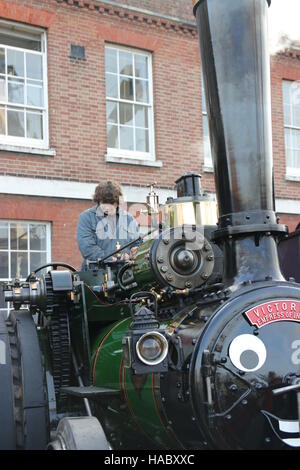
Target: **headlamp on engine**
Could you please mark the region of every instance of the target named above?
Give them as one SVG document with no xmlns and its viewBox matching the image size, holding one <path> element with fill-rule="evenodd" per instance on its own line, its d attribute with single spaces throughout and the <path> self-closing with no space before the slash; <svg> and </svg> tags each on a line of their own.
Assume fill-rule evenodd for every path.
<svg viewBox="0 0 300 470">
<path fill-rule="evenodd" d="M 157 365 L 164 361 L 168 353 L 168 342 L 164 336 L 160 333 L 156 331 L 145 333 L 136 344 L 136 349 L 137 355 L 141 362 L 145 364 L 150 366 Z"/>
</svg>

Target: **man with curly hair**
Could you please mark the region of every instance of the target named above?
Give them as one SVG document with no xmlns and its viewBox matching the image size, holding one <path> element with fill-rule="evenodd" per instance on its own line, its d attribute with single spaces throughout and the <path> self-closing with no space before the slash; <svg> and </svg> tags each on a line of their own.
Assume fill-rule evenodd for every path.
<svg viewBox="0 0 300 470">
<path fill-rule="evenodd" d="M 120 185 L 114 182 L 109 181 L 101 183 L 96 187 L 93 199 L 96 205 L 80 214 L 77 227 L 77 239 L 79 248 L 84 260 L 81 268 L 85 269 L 88 265 L 86 261 L 97 261 L 114 252 L 118 246 L 123 246 L 129 242 L 139 237 L 139 227 L 134 217 L 122 209 L 120 203 L 122 196 L 122 191 Z M 124 251 L 121 258 L 125 260 L 129 258 L 129 251 Z"/>
</svg>

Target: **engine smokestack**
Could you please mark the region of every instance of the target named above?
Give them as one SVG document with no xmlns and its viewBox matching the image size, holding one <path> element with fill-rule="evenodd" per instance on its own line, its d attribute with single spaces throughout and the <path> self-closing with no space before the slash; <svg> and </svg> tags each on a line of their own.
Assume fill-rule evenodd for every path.
<svg viewBox="0 0 300 470">
<path fill-rule="evenodd" d="M 229 284 L 268 278 L 278 280 L 282 279 L 278 261 L 276 237 L 288 230 L 285 226 L 279 225 L 275 212 L 273 185 L 270 72 L 267 27 L 267 10 L 272 0 L 196 0 L 194 8 L 198 27 L 203 74 L 215 175 L 216 189 L 220 215 L 218 229 L 214 234 L 214 239 L 223 245 L 225 268 L 225 278 Z"/>
</svg>

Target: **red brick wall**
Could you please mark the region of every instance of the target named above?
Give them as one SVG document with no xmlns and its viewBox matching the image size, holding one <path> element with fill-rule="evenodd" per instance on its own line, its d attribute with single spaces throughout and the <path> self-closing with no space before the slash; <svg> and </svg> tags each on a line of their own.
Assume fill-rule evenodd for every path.
<svg viewBox="0 0 300 470">
<path fill-rule="evenodd" d="M 70 0 L 45 0 L 41 3 L 37 0 L 0 0 L 0 17 L 46 27 L 48 32 L 48 65 L 50 144 L 56 151 L 56 157 L 44 157 L 0 152 L 0 173 L 14 175 L 96 182 L 104 178 L 112 178 L 124 184 L 149 184 L 155 179 L 159 186 L 171 188 L 175 180 L 186 171 L 202 171 L 203 159 L 199 46 L 195 29 L 174 29 L 177 25 L 170 23 L 158 23 L 148 17 L 129 15 L 124 11 L 106 7 L 98 9 L 100 2 L 79 2 L 80 9 Z M 106 144 L 105 89 L 104 51 L 105 41 L 150 50 L 153 55 L 155 135 L 156 158 L 164 163 L 162 169 L 105 163 Z M 276 197 L 300 199 L 300 183 L 285 181 L 285 161 L 282 102 L 282 78 L 300 79 L 300 59 L 278 56 L 272 60 L 273 129 Z M 71 43 L 85 45 L 87 61 L 77 62 L 69 59 Z M 214 191 L 214 176 L 205 172 L 203 176 L 203 184 L 206 190 Z M 189 1 L 166 2 L 162 8 L 170 10 L 169 2 L 173 4 L 174 12 L 191 5 Z M 145 7 L 151 3 L 157 10 L 159 2 L 135 2 L 130 4 Z"/>
<path fill-rule="evenodd" d="M 272 107 L 273 129 L 273 142 L 274 162 L 275 184 L 275 192 L 277 197 L 292 199 L 300 199 L 300 182 L 287 181 L 285 178 L 285 153 L 284 130 L 284 120 L 282 94 L 282 80 L 300 80 L 300 55 L 291 57 L 287 55 L 278 55 L 272 58 L 271 65 L 272 93 Z"/>
<path fill-rule="evenodd" d="M 50 146 L 56 149 L 56 157 L 44 157 L 0 152 L 0 173 L 5 174 L 86 181 L 97 181 L 104 178 L 111 178 L 123 183 L 137 183 L 143 185 L 156 181 L 161 187 L 173 187 L 174 180 L 187 170 L 199 171 L 201 165 L 202 147 L 201 108 L 199 49 L 196 37 L 196 31 L 175 31 L 168 25 L 143 24 L 143 20 L 126 19 L 115 14 L 71 6 L 64 2 L 59 4 L 54 0 L 44 0 L 43 8 L 52 20 L 48 30 L 48 78 L 49 100 Z M 142 48 L 153 52 L 155 135 L 156 158 L 164 163 L 162 169 L 105 163 L 106 143 L 105 82 L 104 49 L 105 41 Z M 35 0 L 5 1 L 6 17 L 24 20 L 24 14 L 19 15 L 15 7 L 16 3 L 29 8 L 32 13 L 25 18 L 37 17 L 41 2 Z M 86 61 L 78 62 L 69 59 L 70 47 L 71 43 L 86 46 Z"/>
<path fill-rule="evenodd" d="M 192 13 L 193 0 L 127 0 L 126 2 L 121 0 L 112 0 L 113 2 L 126 4 L 135 7 L 143 9 L 148 10 L 161 14 L 179 18 L 184 19 L 190 21 L 194 21 L 194 17 Z"/>
<path fill-rule="evenodd" d="M 299 223 L 300 223 L 300 215 L 288 214 L 279 214 L 280 218 L 280 222 L 281 224 L 285 224 L 289 227 L 289 231 L 290 233 L 294 231 Z"/>
<path fill-rule="evenodd" d="M 111 8 L 93 0 L 80 1 L 66 0 L 0 0 L 0 17 L 47 28 L 50 144 L 56 151 L 55 158 L 0 151 L 0 174 L 91 182 L 107 179 L 113 179 L 123 184 L 147 185 L 155 179 L 160 187 L 173 188 L 174 181 L 186 171 L 202 172 L 203 160 L 200 52 L 195 28 L 126 11 L 117 7 Z M 161 169 L 146 167 L 105 163 L 106 143 L 104 41 L 153 51 L 154 104 L 156 158 L 164 163 Z M 0 196 L 0 219 L 47 220 L 53 223 L 53 248 L 52 257 L 79 266 L 80 258 L 75 238 L 75 233 L 78 216 L 81 211 L 90 206 L 89 202 L 72 201 L 45 198 Z M 277 56 L 271 60 L 272 82 L 272 105 L 275 181 L 276 197 L 300 200 L 300 183 L 285 180 L 285 161 L 282 98 L 282 79 L 300 80 L 300 60 L 296 57 Z M 131 5 L 146 9 L 152 5 L 156 11 L 173 16 L 190 18 L 191 1 L 145 1 L 131 0 Z M 71 43 L 86 46 L 86 61 L 69 60 Z M 209 191 L 215 191 L 213 174 L 203 173 L 203 187 Z M 298 216 L 282 216 L 282 222 L 290 225 L 291 231 L 298 224 Z"/>
<path fill-rule="evenodd" d="M 0 219 L 9 220 L 39 221 L 44 222 L 51 222 L 52 226 L 52 260 L 70 263 L 79 269 L 81 261 L 81 256 L 77 246 L 76 235 L 76 229 L 78 217 L 81 212 L 93 204 L 82 201 L 53 198 L 28 197 L 5 195 L 0 195 Z"/>
</svg>

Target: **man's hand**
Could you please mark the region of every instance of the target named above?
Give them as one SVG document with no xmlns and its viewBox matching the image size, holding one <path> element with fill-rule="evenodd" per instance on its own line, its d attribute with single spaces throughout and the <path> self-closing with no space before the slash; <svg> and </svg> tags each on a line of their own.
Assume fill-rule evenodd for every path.
<svg viewBox="0 0 300 470">
<path fill-rule="evenodd" d="M 120 259 L 122 260 L 120 261 L 128 261 L 130 257 L 129 254 L 125 253 L 122 254 Z"/>
<path fill-rule="evenodd" d="M 139 247 L 132 247 L 130 251 L 130 255 L 129 255 L 131 259 L 134 258 L 135 254 L 136 255 L 138 248 Z"/>
</svg>

